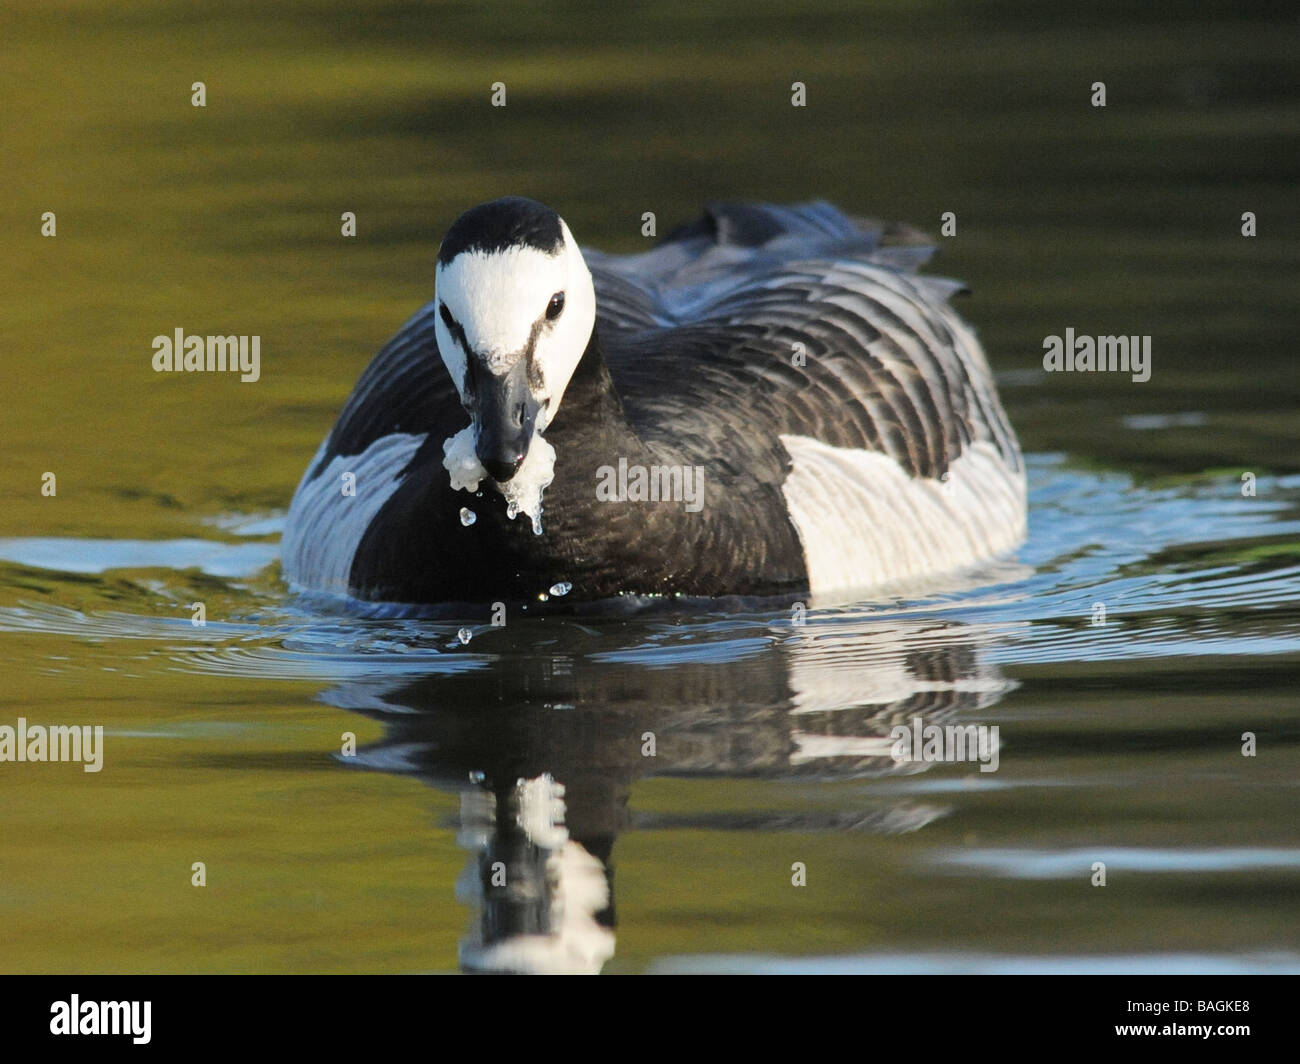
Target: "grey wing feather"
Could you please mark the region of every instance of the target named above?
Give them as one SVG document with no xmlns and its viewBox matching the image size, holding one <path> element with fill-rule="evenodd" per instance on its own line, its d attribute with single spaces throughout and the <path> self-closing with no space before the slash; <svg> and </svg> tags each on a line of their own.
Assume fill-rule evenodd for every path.
<svg viewBox="0 0 1300 1064">
<path fill-rule="evenodd" d="M 631 257 L 596 256 L 592 266 L 601 302 L 606 291 L 631 287 L 639 296 L 620 295 L 621 312 L 602 321 L 602 338 L 611 370 L 629 415 L 642 434 L 668 449 L 690 440 L 703 452 L 725 446 L 734 435 L 761 429 L 773 442 L 781 434 L 810 436 L 830 445 L 883 452 L 916 476 L 937 477 L 975 440 L 992 443 L 1012 468 L 1020 468 L 1019 451 L 1000 405 L 978 340 L 945 302 L 960 284 L 915 273 L 934 251 L 913 231 L 848 217 L 827 204 L 792 207 L 713 205 L 702 220 L 679 230 L 657 249 Z"/>
</svg>

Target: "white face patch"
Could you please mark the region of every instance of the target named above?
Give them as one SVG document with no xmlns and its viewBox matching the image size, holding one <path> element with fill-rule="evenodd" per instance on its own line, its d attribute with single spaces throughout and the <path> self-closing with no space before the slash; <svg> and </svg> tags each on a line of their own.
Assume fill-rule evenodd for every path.
<svg viewBox="0 0 1300 1064">
<path fill-rule="evenodd" d="M 525 354 L 535 328 L 534 365 L 542 377 L 541 389 L 533 389 L 534 399 L 550 403 L 538 416 L 537 431 L 541 431 L 555 415 L 568 382 L 587 346 L 595 320 L 595 294 L 590 272 L 567 226 L 561 221 L 563 245 L 552 255 L 526 245 L 493 252 L 465 251 L 436 270 L 435 295 L 463 330 L 465 341 L 490 372 L 500 376 Z M 463 401 L 468 356 L 439 314 L 434 324 L 440 352 Z M 547 321 L 544 314 L 553 295 L 564 292 L 564 309 L 555 321 Z"/>
<path fill-rule="evenodd" d="M 530 518 L 535 532 L 541 532 L 542 493 L 554 477 L 555 451 L 541 435 L 558 410 L 564 391 L 587 347 L 595 322 L 595 292 L 590 272 L 567 226 L 561 219 L 562 245 L 553 255 L 525 245 L 494 252 L 464 251 L 436 271 L 436 301 L 445 306 L 463 337 L 454 334 L 438 309 L 435 320 L 435 332 L 441 356 L 464 404 L 468 359 L 475 358 L 493 375 L 505 375 L 533 347 L 529 392 L 538 405 L 533 434 L 524 461 L 512 479 L 501 485 L 490 478 L 474 452 L 479 425 L 472 424 L 444 442 L 444 461 L 454 490 L 476 491 L 480 481 L 487 478 L 506 498 L 510 517 L 522 514 Z M 564 308 L 553 321 L 545 316 L 555 294 L 564 293 Z"/>
</svg>

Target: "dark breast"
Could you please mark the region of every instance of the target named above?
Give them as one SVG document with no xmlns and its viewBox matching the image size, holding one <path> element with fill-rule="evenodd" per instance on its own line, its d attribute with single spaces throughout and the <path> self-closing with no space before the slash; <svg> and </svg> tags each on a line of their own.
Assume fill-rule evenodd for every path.
<svg viewBox="0 0 1300 1064">
<path fill-rule="evenodd" d="M 776 484 L 759 485 L 743 474 L 743 462 L 712 464 L 704 471 L 704 506 L 690 513 L 682 502 L 603 501 L 596 496 L 604 467 L 616 468 L 621 456 L 633 465 L 677 464 L 697 456 L 648 450 L 605 400 L 592 402 L 575 380 L 566 394 L 561 414 L 545 435 L 556 451 L 555 478 L 543 496 L 542 533 L 535 536 L 528 516 L 508 519 L 504 498 L 486 481 L 477 494 L 451 490 L 442 460 L 444 435 L 433 433 L 413 459 L 401 485 L 377 515 L 359 545 L 352 565 L 352 594 L 368 600 L 408 602 L 534 602 L 558 582 L 572 584 L 567 602 L 610 598 L 622 593 L 704 596 L 793 594 L 806 582 L 802 551 Z M 475 515 L 468 526 L 459 517 L 462 506 Z"/>
</svg>

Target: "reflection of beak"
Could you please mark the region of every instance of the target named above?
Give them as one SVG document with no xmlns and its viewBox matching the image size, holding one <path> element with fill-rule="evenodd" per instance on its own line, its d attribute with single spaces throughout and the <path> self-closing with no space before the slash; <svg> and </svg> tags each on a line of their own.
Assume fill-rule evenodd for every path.
<svg viewBox="0 0 1300 1064">
<path fill-rule="evenodd" d="M 505 374 L 498 376 L 487 370 L 479 359 L 471 357 L 470 361 L 474 378 L 476 438 L 476 454 L 482 465 L 497 482 L 504 483 L 513 477 L 526 457 L 533 433 L 539 405 L 532 396 L 527 382 L 527 358 L 521 358 Z"/>
</svg>

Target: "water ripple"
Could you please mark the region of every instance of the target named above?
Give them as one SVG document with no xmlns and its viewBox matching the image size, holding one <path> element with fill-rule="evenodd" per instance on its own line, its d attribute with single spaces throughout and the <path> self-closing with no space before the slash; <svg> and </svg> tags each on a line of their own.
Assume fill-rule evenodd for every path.
<svg viewBox="0 0 1300 1064">
<path fill-rule="evenodd" d="M 1144 873 L 1233 872 L 1286 869 L 1300 869 L 1300 849 L 1272 848 L 1175 849 L 1097 847 L 1055 851 L 1004 849 L 984 849 L 953 851 L 933 856 L 934 862 L 951 870 L 994 874 L 1013 879 L 1058 879 L 1087 878 L 1095 861 L 1105 863 L 1108 872 L 1123 871 Z"/>
</svg>

